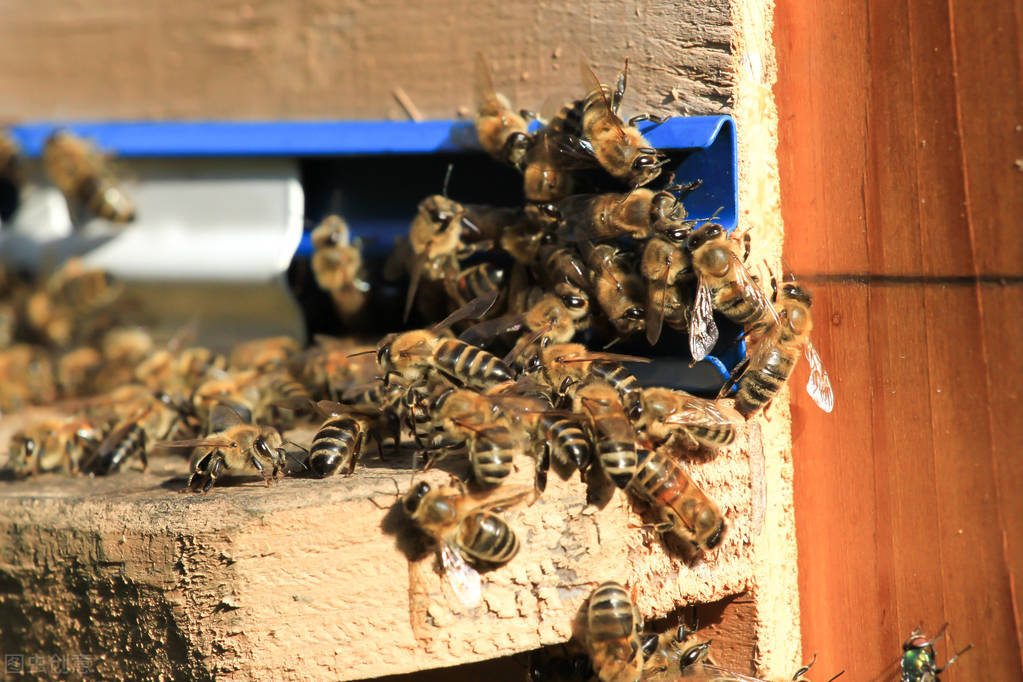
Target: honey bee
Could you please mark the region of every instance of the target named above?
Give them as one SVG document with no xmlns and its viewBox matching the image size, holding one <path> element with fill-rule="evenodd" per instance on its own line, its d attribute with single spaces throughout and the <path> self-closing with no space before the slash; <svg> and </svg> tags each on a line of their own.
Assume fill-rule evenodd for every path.
<svg viewBox="0 0 1023 682">
<path fill-rule="evenodd" d="M 447 377 L 467 387 L 483 389 L 493 384 L 513 380 L 513 372 L 508 366 L 493 354 L 459 340 L 440 336 L 439 332 L 458 321 L 466 319 L 477 319 L 486 313 L 497 299 L 492 295 L 474 300 L 431 328 L 391 334 L 383 338 L 378 345 L 376 355 L 380 373 L 386 385 L 392 376 L 396 376 L 408 385 L 419 383 L 433 377 Z"/>
<path fill-rule="evenodd" d="M 636 434 L 617 393 L 613 388 L 601 382 L 584 383 L 573 391 L 572 397 L 574 411 L 588 415 L 593 434 L 592 440 L 595 445 L 595 457 L 605 473 L 618 488 L 625 489 L 636 474 L 638 461 L 637 457 Z"/>
<path fill-rule="evenodd" d="M 482 486 L 499 486 L 511 472 L 514 455 L 525 450 L 525 441 L 497 419 L 498 408 L 494 401 L 472 390 L 465 389 L 445 388 L 437 391 L 430 401 L 428 410 L 429 420 L 448 437 L 443 447 L 450 450 L 465 445 L 474 479 Z"/>
<path fill-rule="evenodd" d="M 551 655 L 547 651 L 531 652 L 529 664 L 529 682 L 588 682 L 593 679 L 594 673 L 589 657 L 584 653 L 579 652 L 558 656 Z"/>
<path fill-rule="evenodd" d="M 482 501 L 468 494 L 461 483 L 434 489 L 427 482 L 419 482 L 402 498 L 402 507 L 416 526 L 438 544 L 443 574 L 458 598 L 470 607 L 478 605 L 481 599 L 481 577 L 470 564 L 483 568 L 504 565 L 518 553 L 520 543 L 514 532 L 497 512 L 501 508 L 517 504 L 532 494 L 531 490 L 510 491 L 507 495 Z"/>
<path fill-rule="evenodd" d="M 735 406 L 739 413 L 748 418 L 770 402 L 787 380 L 800 356 L 805 353 L 810 367 L 810 377 L 806 388 L 809 395 L 823 411 L 830 413 L 833 409 L 834 399 L 829 377 L 817 352 L 808 338 L 812 328 L 810 308 L 812 297 L 809 291 L 794 282 L 784 283 L 779 293 L 779 320 L 775 325 L 757 329 L 749 336 L 749 344 L 756 350 L 740 368 Z"/>
<path fill-rule="evenodd" d="M 300 351 L 300 343 L 290 336 L 278 336 L 252 340 L 241 343 L 233 347 L 229 355 L 228 368 L 232 371 L 258 370 L 264 372 L 273 370 L 285 364 L 289 359 Z"/>
<path fill-rule="evenodd" d="M 459 306 L 465 305 L 470 301 L 482 296 L 490 295 L 501 291 L 505 282 L 505 270 L 491 263 L 481 263 L 462 270 L 454 280 L 445 280 L 446 287 L 449 295 Z"/>
<path fill-rule="evenodd" d="M 603 382 L 615 390 L 630 419 L 638 419 L 642 410 L 642 390 L 637 379 L 627 371 L 621 362 L 649 362 L 648 358 L 590 351 L 582 344 L 563 343 L 547 345 L 527 360 L 525 368 L 526 372 L 535 376 L 553 393 L 561 397 L 567 396 L 574 385 L 596 380 Z"/>
<path fill-rule="evenodd" d="M 681 300 L 677 293 L 676 283 L 692 274 L 691 264 L 686 252 L 676 243 L 664 237 L 656 236 L 645 243 L 640 270 L 647 282 L 646 335 L 649 343 L 654 346 L 659 339 L 663 324 L 667 318 L 670 324 L 680 322 L 684 314 L 681 308 Z"/>
<path fill-rule="evenodd" d="M 460 268 L 459 261 L 491 245 L 490 241 L 470 241 L 469 236 L 479 234 L 480 227 L 466 215 L 466 207 L 441 195 L 434 195 L 421 201 L 410 227 L 408 240 L 410 249 L 409 274 L 410 279 L 404 315 L 407 321 L 421 279 L 436 281 L 457 277 Z M 490 222 L 480 218 L 493 216 L 477 210 L 476 221 L 486 225 Z"/>
<path fill-rule="evenodd" d="M 724 447 L 734 442 L 740 425 L 745 423 L 745 419 L 735 410 L 720 402 L 698 398 L 683 391 L 657 387 L 642 389 L 642 414 L 636 426 L 650 439 L 652 445 L 658 446 L 670 440 L 678 438 L 711 448 Z"/>
<path fill-rule="evenodd" d="M 744 327 L 760 324 L 769 319 L 778 322 L 777 312 L 762 289 L 751 276 L 731 246 L 729 236 L 719 224 L 706 223 L 687 237 L 685 247 L 691 257 L 692 267 L 698 278 L 698 286 L 690 326 L 690 348 L 694 361 L 702 360 L 717 342 L 718 330 L 713 318 L 713 311 L 717 310 L 737 324 Z"/>
<path fill-rule="evenodd" d="M 903 651 L 900 663 L 901 671 L 900 682 L 939 682 L 939 675 L 956 661 L 961 655 L 972 648 L 972 644 L 968 645 L 957 653 L 942 666 L 938 667 L 936 654 L 933 645 L 943 637 L 947 628 L 947 622 L 935 637 L 929 641 L 920 628 L 913 631 L 902 647 Z"/>
<path fill-rule="evenodd" d="M 254 371 L 248 372 L 237 372 L 222 378 L 209 379 L 199 384 L 189 397 L 192 412 L 199 421 L 204 431 L 211 430 L 211 416 L 214 407 L 219 404 L 228 406 L 245 420 L 249 421 L 257 408 L 258 396 L 250 389 L 258 374 Z"/>
<path fill-rule="evenodd" d="M 377 366 L 372 349 L 357 345 L 353 342 L 320 335 L 315 335 L 315 345 L 303 353 L 293 357 L 287 365 L 288 371 L 303 382 L 318 397 L 338 401 L 344 392 L 354 386 L 364 385 L 373 380 L 377 372 Z"/>
<path fill-rule="evenodd" d="M 211 373 L 224 371 L 226 367 L 226 358 L 205 347 L 198 346 L 174 350 L 166 348 L 156 350 L 135 366 L 134 375 L 136 380 L 156 391 L 163 387 L 182 387 L 190 390 L 197 387 Z"/>
<path fill-rule="evenodd" d="M 667 189 L 658 191 L 642 188 L 636 188 L 627 193 L 582 194 L 569 197 L 557 203 L 557 211 L 564 221 L 563 237 L 575 241 L 589 240 L 600 241 L 628 237 L 643 241 L 658 234 L 677 242 L 684 240 L 691 228 L 691 223 L 686 222 L 686 212 L 678 198 Z M 668 189 L 686 189 L 681 186 Z"/>
<path fill-rule="evenodd" d="M 92 382 L 103 363 L 103 359 L 99 351 L 90 346 L 84 346 L 62 354 L 57 362 L 56 373 L 56 379 L 62 396 L 66 398 L 92 393 Z"/>
<path fill-rule="evenodd" d="M 73 215 L 78 214 L 80 207 L 85 207 L 94 214 L 114 223 L 125 224 L 134 221 L 136 213 L 134 204 L 121 188 L 108 160 L 93 144 L 67 131 L 57 131 L 47 139 L 43 152 L 43 163 L 47 174 L 63 194 Z"/>
<path fill-rule="evenodd" d="M 638 449 L 636 472 L 629 485 L 630 491 L 653 505 L 662 520 L 653 527 L 658 533 L 671 533 L 689 543 L 696 551 L 711 550 L 718 546 L 726 529 L 725 520 L 715 504 L 703 491 L 699 489 L 682 466 L 671 457 L 656 450 Z"/>
<path fill-rule="evenodd" d="M 339 215 L 329 215 L 312 231 L 311 238 L 314 250 L 311 260 L 311 265 L 317 284 L 331 295 L 341 319 L 347 322 L 353 320 L 363 309 L 366 303 L 370 285 L 363 278 L 364 271 L 362 255 L 358 245 L 352 243 L 347 223 Z"/>
<path fill-rule="evenodd" d="M 608 173 L 631 187 L 638 187 L 648 184 L 658 176 L 668 159 L 653 149 L 634 124 L 642 120 L 661 122 L 667 119 L 646 115 L 633 117 L 626 124 L 617 114 L 627 83 L 628 59 L 624 69 L 619 75 L 615 90 L 603 85 L 585 62 L 580 65 L 583 86 L 588 93 L 583 104 L 581 125 L 583 138 L 591 144 L 595 158 Z"/>
<path fill-rule="evenodd" d="M 518 314 L 513 313 L 477 324 L 459 336 L 461 340 L 474 345 L 482 345 L 502 334 L 523 330 L 527 332 L 520 337 L 505 359 L 506 363 L 520 357 L 534 344 L 565 343 L 571 340 L 576 332 L 575 321 L 572 314 L 559 297 L 553 294 L 545 294 L 524 313 Z"/>
<path fill-rule="evenodd" d="M 68 474 L 78 473 L 82 464 L 90 458 L 101 437 L 101 431 L 85 418 L 70 418 L 40 421 L 18 432 L 11 437 L 9 447 L 9 465 L 16 477 L 20 478 L 41 473 L 61 470 Z"/>
<path fill-rule="evenodd" d="M 590 657 L 593 669 L 602 682 L 639 682 L 643 671 L 643 657 L 641 653 L 641 638 L 642 618 L 625 587 L 615 582 L 605 582 L 596 588 L 589 598 L 586 613 L 584 645 Z"/>
<path fill-rule="evenodd" d="M 495 91 L 489 65 L 481 53 L 477 53 L 475 60 L 475 77 L 474 81 L 477 110 L 475 118 L 475 125 L 480 144 L 489 155 L 498 161 L 520 167 L 524 159 L 530 138 L 528 131 L 527 112 L 522 111 L 518 112 L 514 111 L 508 99 Z"/>
<path fill-rule="evenodd" d="M 683 677 L 689 677 L 694 668 L 706 659 L 711 642 L 688 642 L 690 633 L 683 624 L 675 631 L 668 631 L 658 635 L 650 634 L 644 635 L 642 647 L 644 655 L 643 678 L 644 682 L 670 682 Z"/>
<path fill-rule="evenodd" d="M 117 472 L 125 461 L 132 457 L 139 457 L 144 471 L 148 464 L 148 455 L 155 444 L 169 435 L 181 416 L 167 393 L 147 394 L 140 400 L 132 402 L 122 409 L 129 415 L 115 426 L 100 445 L 97 454 L 97 473 L 108 475 Z"/>
<path fill-rule="evenodd" d="M 0 352 L 0 411 L 18 409 L 27 404 L 39 404 L 52 402 L 56 397 L 57 393 L 53 367 L 50 357 L 41 347 L 23 343 L 18 343 Z"/>
<path fill-rule="evenodd" d="M 355 408 L 330 401 L 320 401 L 317 405 L 326 418 L 316 431 L 309 450 L 308 466 L 317 476 L 326 477 L 340 470 L 346 475 L 352 475 L 367 438 L 374 435 L 374 427 L 368 417 L 359 413 Z"/>
<path fill-rule="evenodd" d="M 286 471 L 286 454 L 280 433 L 273 427 L 247 424 L 231 407 L 217 404 L 211 411 L 211 428 L 214 432 L 204 439 L 196 440 L 168 441 L 161 444 L 165 447 L 194 447 L 190 460 L 191 475 L 185 489 L 207 493 L 221 476 L 256 473 L 261 476 L 267 487 Z"/>
<path fill-rule="evenodd" d="M 580 417 L 572 412 L 554 410 L 549 398 L 543 393 L 529 395 L 501 394 L 489 396 L 500 409 L 500 417 L 513 428 L 526 432 L 535 446 L 542 450 L 536 457 L 538 464 L 538 489 L 542 491 L 545 487 L 547 462 L 551 457 L 564 466 L 585 470 L 590 464 L 593 448 Z"/>
<path fill-rule="evenodd" d="M 590 311 L 590 281 L 589 272 L 584 263 L 573 250 L 562 246 L 548 245 L 540 249 L 540 257 L 544 275 L 549 287 L 562 302 L 569 312 L 570 317 L 575 321 L 577 332 L 585 327 Z"/>
<path fill-rule="evenodd" d="M 575 180 L 572 171 L 577 169 L 591 167 L 596 164 L 591 151 L 578 137 L 567 134 L 556 126 L 548 126 L 534 135 L 527 147 L 523 164 L 523 192 L 527 202 L 536 203 L 556 202 L 565 198 L 572 194 L 575 186 Z"/>
<path fill-rule="evenodd" d="M 105 270 L 86 266 L 80 258 L 70 258 L 46 280 L 45 289 L 47 293 L 54 301 L 68 306 L 79 312 L 93 310 L 109 305 L 122 293 L 123 287 L 113 275 Z"/>
<path fill-rule="evenodd" d="M 644 303 L 645 289 L 642 278 L 628 267 L 625 261 L 625 254 L 615 246 L 608 244 L 594 245 L 587 241 L 584 254 L 591 271 L 591 287 L 595 298 L 621 338 L 642 331 L 645 327 L 646 312 Z"/>
</svg>

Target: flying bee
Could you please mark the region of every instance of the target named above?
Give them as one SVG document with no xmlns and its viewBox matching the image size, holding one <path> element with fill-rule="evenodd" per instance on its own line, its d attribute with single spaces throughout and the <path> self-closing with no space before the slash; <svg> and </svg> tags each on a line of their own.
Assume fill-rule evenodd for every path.
<svg viewBox="0 0 1023 682">
<path fill-rule="evenodd" d="M 230 352 L 229 356 L 228 367 L 231 371 L 257 370 L 265 372 L 273 370 L 283 365 L 293 356 L 298 354 L 301 348 L 299 342 L 290 336 L 277 336 L 251 340 L 235 345 Z"/>
<path fill-rule="evenodd" d="M 646 335 L 649 343 L 654 346 L 659 339 L 663 324 L 666 319 L 672 322 L 680 321 L 682 314 L 676 284 L 693 273 L 688 255 L 679 244 L 661 236 L 657 236 L 647 241 L 644 247 L 640 270 L 647 283 L 646 316 Z"/>
<path fill-rule="evenodd" d="M 267 487 L 286 471 L 286 454 L 280 433 L 273 427 L 248 424 L 229 406 L 218 404 L 211 410 L 211 428 L 214 432 L 205 438 L 196 440 L 168 441 L 160 444 L 165 447 L 190 447 L 194 449 L 190 458 L 190 476 L 185 489 L 207 493 L 221 476 L 257 473 L 261 476 Z"/>
<path fill-rule="evenodd" d="M 595 298 L 620 337 L 625 337 L 643 330 L 645 326 L 646 313 L 644 301 L 645 297 L 645 289 L 642 277 L 627 266 L 625 255 L 618 247 L 608 244 L 595 245 L 586 241 L 583 251 L 591 271 L 591 289 Z"/>
<path fill-rule="evenodd" d="M 80 207 L 85 207 L 94 214 L 114 223 L 123 224 L 133 221 L 135 217 L 135 207 L 132 201 L 121 188 L 107 158 L 91 143 L 67 131 L 57 131 L 48 138 L 44 146 L 43 161 L 46 173 L 63 194 L 73 215 L 77 215 Z"/>
<path fill-rule="evenodd" d="M 667 119 L 648 115 L 635 116 L 625 123 L 617 113 L 627 85 L 628 59 L 624 69 L 619 75 L 615 89 L 603 85 L 585 62 L 580 64 L 583 87 L 588 93 L 583 104 L 581 125 L 583 138 L 590 143 L 597 161 L 609 174 L 634 188 L 645 185 L 656 179 L 668 158 L 658 153 L 641 134 L 635 124 L 642 120 L 649 120 L 659 123 Z"/>
<path fill-rule="evenodd" d="M 90 458 L 101 437 L 101 432 L 90 420 L 82 418 L 71 418 L 40 421 L 14 434 L 9 442 L 9 465 L 16 477 L 20 478 L 41 473 L 61 470 L 68 474 L 77 473 L 82 465 Z"/>
<path fill-rule="evenodd" d="M 711 550 L 718 546 L 726 529 L 725 520 L 715 504 L 692 480 L 682 466 L 675 459 L 656 450 L 638 449 L 636 473 L 629 486 L 629 490 L 652 505 L 662 520 L 653 527 L 658 533 L 670 533 L 689 543 L 696 551 Z"/>
<path fill-rule="evenodd" d="M 772 319 L 776 324 L 779 316 L 763 290 L 749 273 L 731 246 L 729 236 L 722 226 L 707 222 L 686 238 L 685 249 L 690 255 L 692 267 L 698 278 L 697 292 L 690 324 L 690 348 L 694 361 L 702 360 L 713 347 L 718 337 L 718 330 L 713 318 L 713 311 L 717 310 L 737 324 L 746 328 Z"/>
<path fill-rule="evenodd" d="M 636 425 L 650 440 L 652 445 L 658 446 L 672 439 L 680 439 L 711 448 L 724 447 L 734 442 L 740 425 L 745 423 L 743 416 L 733 409 L 720 402 L 695 397 L 683 391 L 657 387 L 642 389 L 642 415 Z"/>
<path fill-rule="evenodd" d="M 642 617 L 625 587 L 615 582 L 605 582 L 597 587 L 589 598 L 586 612 L 584 645 L 590 657 L 593 670 L 602 682 L 639 682 L 643 669 L 640 631 L 642 627 Z"/>
<path fill-rule="evenodd" d="M 443 574 L 460 600 L 470 607 L 478 605 L 481 599 L 481 583 L 479 574 L 469 564 L 484 568 L 504 565 L 518 553 L 519 542 L 514 532 L 497 512 L 501 508 L 513 505 L 526 499 L 534 491 L 527 489 L 512 492 L 499 498 L 483 499 L 468 494 L 460 482 L 455 486 L 445 486 L 434 489 L 427 482 L 419 482 L 402 498 L 402 507 L 416 526 L 438 544 Z"/>
<path fill-rule="evenodd" d="M 641 389 L 638 380 L 620 363 L 625 362 L 649 362 L 648 358 L 590 351 L 582 344 L 563 343 L 548 345 L 526 360 L 525 371 L 536 376 L 552 393 L 562 398 L 568 396 L 573 386 L 591 381 L 600 381 L 614 389 L 630 419 L 638 419 L 642 410 Z"/>
<path fill-rule="evenodd" d="M 600 464 L 604 472 L 617 488 L 626 489 L 636 472 L 638 462 L 635 430 L 625 411 L 618 393 L 611 387 L 599 381 L 592 381 L 572 389 L 573 410 L 588 416 L 592 432 L 592 441 L 595 445 L 595 458 Z"/>
<path fill-rule="evenodd" d="M 771 401 L 787 380 L 800 356 L 805 354 L 811 370 L 806 391 L 821 409 L 829 413 L 833 410 L 834 399 L 830 380 L 821 360 L 809 337 L 812 327 L 810 308 L 812 299 L 810 292 L 794 282 L 786 282 L 778 293 L 778 322 L 771 326 L 757 328 L 749 335 L 749 344 L 756 350 L 736 371 L 740 373 L 737 380 L 736 409 L 747 419 Z"/>
<path fill-rule="evenodd" d="M 441 336 L 440 332 L 458 321 L 469 319 L 477 319 L 485 315 L 496 300 L 496 296 L 490 295 L 470 302 L 431 328 L 391 334 L 382 338 L 377 347 L 376 355 L 380 373 L 385 383 L 389 383 L 392 376 L 397 376 L 409 386 L 432 378 L 445 377 L 467 387 L 483 389 L 495 383 L 513 380 L 513 372 L 508 366 L 493 354 L 459 340 Z"/>
<path fill-rule="evenodd" d="M 681 677 L 688 678 L 696 666 L 706 659 L 711 641 L 689 642 L 691 632 L 682 624 L 676 631 L 667 631 L 659 635 L 649 634 L 644 635 L 642 646 L 644 656 L 643 677 L 644 682 L 671 682 Z"/>
<path fill-rule="evenodd" d="M 900 664 L 901 671 L 900 682 L 939 682 L 939 675 L 956 661 L 961 655 L 972 648 L 972 644 L 968 645 L 957 653 L 942 666 L 938 667 L 937 658 L 933 645 L 943 637 L 948 626 L 947 622 L 933 639 L 928 640 L 919 627 L 913 631 L 902 647 L 903 652 Z"/>
<path fill-rule="evenodd" d="M 475 117 L 475 125 L 479 141 L 484 150 L 497 161 L 519 167 L 522 163 L 530 140 L 527 118 L 531 117 L 527 111 L 514 111 L 508 99 L 495 91 L 489 65 L 481 53 L 477 53 L 475 59 L 475 77 L 474 82 L 477 111 Z"/>
<path fill-rule="evenodd" d="M 339 215 L 329 215 L 312 231 L 313 254 L 310 263 L 317 284 L 331 296 L 341 320 L 348 323 L 362 312 L 367 302 L 370 285 L 363 277 L 364 271 L 362 255 L 358 243 L 352 243 L 347 223 Z"/>
<path fill-rule="evenodd" d="M 181 417 L 181 413 L 168 394 L 163 393 L 151 394 L 147 393 L 144 398 L 127 406 L 127 417 L 116 424 L 101 444 L 97 452 L 97 473 L 108 475 L 117 472 L 125 461 L 132 457 L 139 457 L 143 470 L 148 466 L 148 455 L 153 448 L 154 444 L 169 436 Z"/>
</svg>

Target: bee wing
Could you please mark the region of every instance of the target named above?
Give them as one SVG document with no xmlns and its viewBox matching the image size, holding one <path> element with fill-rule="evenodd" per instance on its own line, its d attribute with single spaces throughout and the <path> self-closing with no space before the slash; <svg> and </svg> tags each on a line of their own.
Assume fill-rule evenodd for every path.
<svg viewBox="0 0 1023 682">
<path fill-rule="evenodd" d="M 627 362 L 650 363 L 651 359 L 647 357 L 601 352 L 588 352 L 584 353 L 573 353 L 558 357 L 557 362 L 565 363 L 591 361 L 598 362 L 616 362 L 623 363 Z"/>
<path fill-rule="evenodd" d="M 218 403 L 212 407 L 210 414 L 210 423 L 211 431 L 216 432 L 222 432 L 234 426 L 246 424 L 246 422 L 233 407 L 223 403 Z"/>
<path fill-rule="evenodd" d="M 497 98 L 493 82 L 491 70 L 488 62 L 481 52 L 476 52 L 474 63 L 474 91 L 478 108 L 479 108 Z"/>
<path fill-rule="evenodd" d="M 736 283 L 743 289 L 745 298 L 756 301 L 767 311 L 775 325 L 780 324 L 781 320 L 777 310 L 763 289 L 752 277 L 740 258 L 733 252 L 731 256 Z"/>
<path fill-rule="evenodd" d="M 328 418 L 344 414 L 351 406 L 341 404 L 335 401 L 325 400 L 321 400 L 315 403 L 317 408 L 322 415 Z"/>
<path fill-rule="evenodd" d="M 440 322 L 430 328 L 433 331 L 439 331 L 447 328 L 463 320 L 474 320 L 479 319 L 486 315 L 495 304 L 501 292 L 499 290 L 495 290 L 474 299 L 452 313 Z"/>
<path fill-rule="evenodd" d="M 525 323 L 524 316 L 520 314 L 509 314 L 474 325 L 460 335 L 458 339 L 471 345 L 483 346 L 501 334 L 519 331 Z"/>
<path fill-rule="evenodd" d="M 595 91 L 599 92 L 601 96 L 602 105 L 606 110 L 606 114 L 610 119 L 614 121 L 618 131 L 619 137 L 624 140 L 626 136 L 620 125 L 619 119 L 615 113 L 607 94 L 600 82 L 598 78 L 589 66 L 584 62 L 580 62 L 581 81 L 585 92 L 589 93 Z"/>
<path fill-rule="evenodd" d="M 688 407 L 678 411 L 664 418 L 665 423 L 686 427 L 701 426 L 713 429 L 722 426 L 731 426 L 737 428 L 746 423 L 745 418 L 737 412 L 723 406 L 711 404 L 702 408 Z"/>
<path fill-rule="evenodd" d="M 155 444 L 156 447 L 165 448 L 176 448 L 215 447 L 231 447 L 232 444 L 222 439 L 188 439 L 186 440 L 180 440 L 162 441 Z"/>
<path fill-rule="evenodd" d="M 441 542 L 440 553 L 441 564 L 445 578 L 455 594 L 464 605 L 470 608 L 474 608 L 480 604 L 482 588 L 480 574 L 466 562 L 458 551 L 445 542 Z"/>
<path fill-rule="evenodd" d="M 806 389 L 808 393 L 814 401 L 824 412 L 829 413 L 833 410 L 834 402 L 833 392 L 828 374 L 824 368 L 820 356 L 810 341 L 807 341 L 804 351 L 810 367 L 810 374 Z"/>
<path fill-rule="evenodd" d="M 664 264 L 663 277 L 648 284 L 648 296 L 647 309 L 646 332 L 647 339 L 651 346 L 655 345 L 659 339 L 662 329 L 666 305 L 671 265 L 670 261 Z"/>
<path fill-rule="evenodd" d="M 689 340 L 691 352 L 694 362 L 702 360 L 707 355 L 717 342 L 719 334 L 717 326 L 713 318 L 713 307 L 709 288 L 706 285 L 705 281 L 702 277 L 699 283 L 691 317 L 689 329 Z"/>
<path fill-rule="evenodd" d="M 542 326 L 533 332 L 520 338 L 512 349 L 502 360 L 505 364 L 509 366 L 531 347 L 533 343 L 550 332 L 555 326 L 555 322 L 551 322 Z"/>
<path fill-rule="evenodd" d="M 410 277 L 403 316 L 403 321 L 407 321 L 413 304 L 418 286 L 428 259 L 428 255 L 424 254 L 416 255 L 412 263 L 409 275 Z"/>
</svg>

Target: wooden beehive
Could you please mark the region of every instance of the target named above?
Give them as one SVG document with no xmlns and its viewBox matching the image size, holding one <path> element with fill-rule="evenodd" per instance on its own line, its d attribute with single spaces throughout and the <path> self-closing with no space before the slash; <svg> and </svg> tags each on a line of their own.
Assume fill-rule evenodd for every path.
<svg viewBox="0 0 1023 682">
<path fill-rule="evenodd" d="M 592 587 L 606 579 L 626 580 L 637 589 L 639 605 L 649 619 L 669 619 L 691 603 L 722 603 L 705 627 L 720 632 L 718 658 L 741 670 L 791 674 L 801 661 L 787 400 L 783 394 L 760 427 L 764 457 L 751 460 L 748 442 L 695 468 L 695 475 L 727 511 L 732 530 L 720 551 L 690 566 L 636 526 L 643 522 L 642 510 L 618 495 L 605 507 L 583 505 L 585 492 L 577 481 L 552 480 L 552 494 L 509 515 L 526 539 L 521 557 L 487 576 L 484 608 L 472 614 L 452 613 L 430 555 L 410 555 L 407 529 L 390 512 L 395 486 L 406 488 L 409 469 L 376 462 L 352 480 L 286 480 L 270 491 L 255 485 L 225 486 L 206 499 L 176 494 L 183 480 L 166 467 L 102 480 L 57 478 L 4 485 L 0 496 L 5 541 L 0 572 L 12 589 L 0 595 L 0 608 L 15 626 L 0 633 L 4 650 L 103 652 L 96 665 L 108 676 L 168 675 L 194 677 L 296 679 L 312 676 L 352 679 L 434 668 L 521 652 L 568 639 L 571 619 Z M 539 3 L 474 3 L 469 11 L 453 2 L 413 10 L 402 4 L 326 4 L 296 12 L 290 3 L 275 2 L 212 14 L 199 2 L 179 3 L 168 16 L 143 16 L 117 40 L 68 35 L 63 25 L 107 20 L 69 2 L 45 18 L 21 7 L 19 19 L 37 27 L 35 49 L 46 51 L 47 40 L 81 55 L 73 84 L 53 90 L 46 78 L 20 73 L 15 84 L 33 82 L 34 99 L 7 115 L 46 117 L 61 107 L 80 117 L 372 117 L 405 115 L 392 93 L 398 86 L 426 117 L 444 117 L 472 103 L 470 57 L 479 48 L 488 54 L 501 90 L 522 106 L 539 107 L 549 94 L 579 90 L 577 61 L 584 56 L 603 74 L 618 69 L 624 56 L 633 59 L 625 108 L 630 112 L 734 115 L 739 131 L 739 186 L 742 223 L 756 226 L 754 261 L 778 262 L 782 234 L 778 202 L 770 11 L 766 2 L 731 0 L 641 3 L 600 0 L 562 9 Z M 188 46 L 153 38 L 157 28 L 188 33 Z M 99 85 L 116 75 L 122 95 L 113 103 Z M 127 5 L 107 7 L 105 17 L 129 16 Z M 123 59 L 140 49 L 152 60 Z M 6 417 L 4 432 L 17 425 Z"/>
</svg>

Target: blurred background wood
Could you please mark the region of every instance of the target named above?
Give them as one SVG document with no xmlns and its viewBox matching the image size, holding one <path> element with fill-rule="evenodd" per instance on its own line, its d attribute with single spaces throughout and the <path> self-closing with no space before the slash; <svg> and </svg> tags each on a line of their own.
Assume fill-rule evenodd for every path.
<svg viewBox="0 0 1023 682">
<path fill-rule="evenodd" d="M 1023 342 L 1023 241 L 1019 233 L 1023 207 L 1023 4 L 1002 2 L 806 2 L 779 0 L 776 19 L 781 174 L 787 260 L 797 275 L 815 287 L 816 340 L 836 388 L 836 412 L 823 416 L 801 390 L 792 389 L 797 533 L 805 652 L 818 651 L 820 670 L 847 669 L 850 680 L 874 679 L 899 656 L 901 642 L 918 625 L 933 635 L 947 620 L 957 648 L 972 642 L 975 648 L 941 676 L 943 680 L 1022 680 L 1019 591 L 1023 559 L 1023 456 L 1023 414 L 1019 406 Z M 798 370 L 793 387 L 806 382 L 805 367 Z"/>
</svg>

